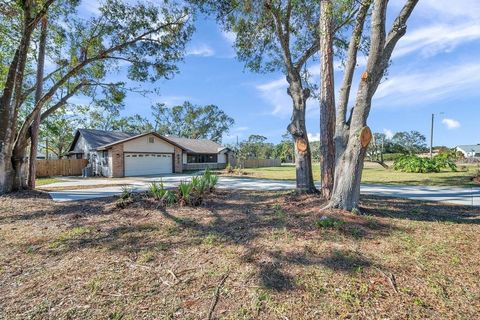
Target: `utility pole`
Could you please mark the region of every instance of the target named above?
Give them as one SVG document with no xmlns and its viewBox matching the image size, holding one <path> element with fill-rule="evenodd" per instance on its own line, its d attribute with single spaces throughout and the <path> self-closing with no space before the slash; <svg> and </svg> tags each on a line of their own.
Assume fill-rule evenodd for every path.
<svg viewBox="0 0 480 320">
<path fill-rule="evenodd" d="M 433 156 L 433 142 L 434 126 L 434 118 L 435 114 L 433 113 L 432 112 L 431 123 L 431 128 L 430 151 L 430 158 L 434 157 Z"/>
</svg>

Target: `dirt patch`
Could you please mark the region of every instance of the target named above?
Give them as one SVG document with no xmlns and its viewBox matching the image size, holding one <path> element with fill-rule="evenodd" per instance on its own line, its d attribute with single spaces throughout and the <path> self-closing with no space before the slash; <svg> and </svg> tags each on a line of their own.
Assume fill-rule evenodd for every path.
<svg viewBox="0 0 480 320">
<path fill-rule="evenodd" d="M 315 196 L 298 196 L 288 192 L 256 192 L 218 191 L 197 208 L 181 207 L 161 208 L 152 200 L 140 198 L 122 210 L 115 207 L 115 198 L 54 204 L 43 192 L 18 193 L 0 197 L 0 313 L 7 319 L 23 318 L 44 319 L 205 319 L 211 313 L 215 319 L 322 319 L 345 318 L 363 319 L 384 318 L 394 319 L 417 318 L 475 318 L 480 310 L 480 254 L 478 248 L 480 241 L 480 212 L 469 207 L 442 205 L 435 203 L 364 196 L 361 204 L 364 217 L 337 210 L 320 211 L 324 201 Z"/>
</svg>

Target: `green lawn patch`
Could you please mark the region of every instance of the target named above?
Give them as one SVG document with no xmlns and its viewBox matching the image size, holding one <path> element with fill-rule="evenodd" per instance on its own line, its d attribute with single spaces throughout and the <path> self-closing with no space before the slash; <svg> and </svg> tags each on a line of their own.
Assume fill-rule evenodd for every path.
<svg viewBox="0 0 480 320">
<path fill-rule="evenodd" d="M 453 172 L 447 169 L 437 173 L 412 173 L 396 171 L 393 168 L 385 169 L 377 163 L 365 163 L 362 179 L 362 183 L 377 184 L 411 185 L 428 186 L 450 186 L 465 187 L 477 185 L 472 179 L 478 169 L 476 165 L 459 165 L 458 172 Z M 266 179 L 295 180 L 295 167 L 292 165 L 286 165 L 279 167 L 271 167 L 244 169 L 245 175 L 242 177 L 252 177 Z M 314 180 L 320 180 L 320 171 L 319 164 L 314 164 L 313 169 Z"/>
</svg>

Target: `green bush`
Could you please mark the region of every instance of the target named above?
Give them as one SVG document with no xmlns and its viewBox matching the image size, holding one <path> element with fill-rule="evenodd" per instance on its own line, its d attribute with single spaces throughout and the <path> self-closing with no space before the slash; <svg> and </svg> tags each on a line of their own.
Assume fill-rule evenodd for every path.
<svg viewBox="0 0 480 320">
<path fill-rule="evenodd" d="M 121 193 L 120 198 L 123 200 L 131 199 L 133 196 L 133 189 L 129 186 L 125 185 L 121 187 Z"/>
<path fill-rule="evenodd" d="M 192 185 L 193 191 L 200 195 L 203 195 L 208 187 L 208 183 L 205 179 L 204 177 L 197 176 L 193 176 L 191 181 Z"/>
<path fill-rule="evenodd" d="M 208 187 L 208 189 L 211 193 L 213 191 L 218 183 L 218 176 L 216 175 L 210 175 L 207 181 L 207 178 L 205 178 L 205 181 Z"/>
<path fill-rule="evenodd" d="M 193 185 L 192 182 L 181 181 L 178 188 L 179 198 L 181 204 L 185 205 L 189 205 L 190 203 L 193 189 Z"/>
<path fill-rule="evenodd" d="M 213 191 L 218 182 L 218 176 L 211 173 L 211 171 L 207 169 L 203 176 L 195 176 L 189 181 L 182 181 L 179 185 L 176 191 L 168 190 L 164 188 L 163 182 L 155 182 L 151 183 L 148 189 L 148 195 L 153 198 L 159 201 L 164 205 L 171 205 L 179 202 L 181 205 L 196 206 L 200 205 L 203 201 L 205 193 Z"/>
<path fill-rule="evenodd" d="M 450 154 L 445 153 L 432 157 L 434 158 L 423 158 L 416 155 L 404 155 L 399 158 L 395 161 L 393 166 L 395 170 L 400 171 L 414 173 L 425 173 L 440 172 L 442 169 L 449 168 L 453 171 L 457 171 L 457 167 Z"/>
<path fill-rule="evenodd" d="M 167 190 L 165 189 L 162 181 L 158 182 L 160 183 L 154 182 L 152 182 L 149 187 L 148 191 L 150 195 L 154 198 L 158 200 L 161 200 L 165 194 Z"/>
<path fill-rule="evenodd" d="M 166 205 L 172 205 L 176 203 L 177 202 L 177 198 L 176 194 L 172 191 L 170 190 L 166 190 L 162 198 L 162 202 Z"/>
</svg>

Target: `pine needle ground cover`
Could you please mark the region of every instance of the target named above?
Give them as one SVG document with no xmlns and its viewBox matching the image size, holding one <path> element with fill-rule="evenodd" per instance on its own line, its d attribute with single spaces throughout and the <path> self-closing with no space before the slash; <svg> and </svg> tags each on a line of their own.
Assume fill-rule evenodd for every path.
<svg viewBox="0 0 480 320">
<path fill-rule="evenodd" d="M 475 319 L 480 309 L 480 211 L 467 207 L 386 198 L 364 197 L 361 204 L 362 216 L 334 210 L 321 212 L 322 200 L 313 196 L 297 196 L 288 192 L 249 192 L 215 191 L 199 207 L 159 206 L 150 198 L 139 198 L 123 208 L 116 206 L 116 198 L 54 204 L 45 193 L 35 192 L 18 193 L 0 197 L 0 319 L 208 319 L 386 319 Z"/>
</svg>

